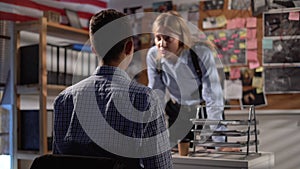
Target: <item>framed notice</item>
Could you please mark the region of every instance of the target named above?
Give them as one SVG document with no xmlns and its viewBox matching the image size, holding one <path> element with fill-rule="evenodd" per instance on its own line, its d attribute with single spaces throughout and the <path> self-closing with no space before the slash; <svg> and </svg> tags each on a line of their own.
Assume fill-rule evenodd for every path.
<svg viewBox="0 0 300 169">
<path fill-rule="evenodd" d="M 246 67 L 244 67 L 240 69 L 241 71 L 241 78 L 243 86 L 243 94 L 242 101 L 243 105 L 249 105 L 262 106 L 267 105 L 267 101 L 266 96 L 264 90 L 263 73 L 262 68 L 250 69 Z"/>
<path fill-rule="evenodd" d="M 228 5 L 229 3 L 228 8 L 228 9 L 233 10 L 248 10 L 251 6 L 251 0 L 229 0 Z"/>
<path fill-rule="evenodd" d="M 224 0 L 211 0 L 209 1 L 204 1 L 204 10 L 214 10 L 223 9 L 224 5 Z"/>
<path fill-rule="evenodd" d="M 265 92 L 268 93 L 275 93 L 273 94 L 280 93 L 300 93 L 300 68 L 299 66 L 291 67 L 277 66 L 279 67 L 265 67 L 264 69 L 265 83 Z"/>
<path fill-rule="evenodd" d="M 270 45 L 264 45 L 263 54 L 263 64 L 267 65 L 271 65 L 286 64 L 286 63 L 291 64 L 300 64 L 300 38 L 291 38 L 287 37 L 289 38 L 273 39 L 264 39 L 264 43 L 266 41 L 270 41 Z"/>
<path fill-rule="evenodd" d="M 264 35 L 265 37 L 278 36 L 293 36 L 300 35 L 300 22 L 299 17 L 300 9 L 298 8 L 293 9 L 289 8 L 289 10 L 276 10 L 272 12 L 268 12 L 264 13 Z"/>
<path fill-rule="evenodd" d="M 248 105 L 263 106 L 267 105 L 267 101 L 266 96 L 264 90 L 263 68 L 261 67 L 255 69 L 251 69 L 247 67 L 243 67 L 229 68 L 228 67 L 224 69 L 225 73 L 224 88 L 224 98 L 227 99 L 237 99 L 241 100 L 243 106 L 244 105 Z"/>
</svg>

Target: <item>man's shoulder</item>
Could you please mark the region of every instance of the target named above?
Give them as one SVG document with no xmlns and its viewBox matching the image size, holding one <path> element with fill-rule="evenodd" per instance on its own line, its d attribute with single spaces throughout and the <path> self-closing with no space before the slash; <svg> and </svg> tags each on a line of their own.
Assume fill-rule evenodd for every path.
<svg viewBox="0 0 300 169">
<path fill-rule="evenodd" d="M 156 93 L 156 91 L 151 88 L 146 86 L 142 84 L 140 84 L 136 82 L 135 82 L 130 86 L 129 93 L 133 96 L 134 94 L 135 98 L 134 96 L 133 98 L 142 100 L 147 102 L 151 102 L 151 104 L 157 104 L 157 101 L 160 100 L 158 93 Z"/>
<path fill-rule="evenodd" d="M 74 92 L 82 90 L 82 91 L 86 89 L 86 87 L 83 87 L 87 85 L 89 80 L 88 79 L 87 77 L 86 79 L 84 79 L 70 86 L 69 86 L 62 91 L 58 94 L 57 98 L 61 97 L 65 97 L 64 98 L 73 96 Z"/>
<path fill-rule="evenodd" d="M 144 85 L 137 82 L 133 82 L 130 84 L 130 88 L 128 89 L 132 90 L 129 92 L 133 92 L 139 94 L 147 94 L 147 95 L 151 93 L 152 89 L 147 86 Z"/>
<path fill-rule="evenodd" d="M 65 101 L 69 99 L 72 99 L 73 96 L 71 90 L 72 92 L 72 87 L 74 86 L 70 86 L 68 87 L 59 93 L 56 97 L 54 101 L 54 105 L 55 104 Z"/>
</svg>

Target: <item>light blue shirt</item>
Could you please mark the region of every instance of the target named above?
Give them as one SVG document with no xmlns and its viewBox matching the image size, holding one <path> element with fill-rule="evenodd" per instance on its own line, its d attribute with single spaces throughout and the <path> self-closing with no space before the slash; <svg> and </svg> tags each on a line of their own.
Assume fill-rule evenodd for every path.
<svg viewBox="0 0 300 169">
<path fill-rule="evenodd" d="M 157 65 L 156 60 L 158 49 L 156 46 L 150 48 L 147 54 L 148 87 L 155 89 L 159 89 L 163 98 L 166 92 L 166 88 L 169 92 L 170 98 L 183 105 L 197 105 L 205 99 L 206 104 L 207 114 L 207 118 L 213 120 L 222 120 L 222 115 L 224 107 L 223 94 L 220 82 L 219 77 L 214 58 L 212 51 L 206 46 L 201 45 L 196 45 L 194 50 L 198 57 L 199 64 L 202 72 L 202 81 L 198 77 L 191 58 L 189 48 L 182 51 L 176 63 L 173 63 L 168 60 L 164 58 L 161 59 L 161 66 L 162 72 L 160 73 L 157 72 Z M 198 88 L 201 83 L 202 85 L 202 98 L 200 98 Z M 224 141 L 224 137 L 219 137 L 214 141 Z M 226 128 L 223 126 L 216 129 L 219 130 L 223 130 Z M 214 130 L 216 126 L 211 126 Z"/>
</svg>

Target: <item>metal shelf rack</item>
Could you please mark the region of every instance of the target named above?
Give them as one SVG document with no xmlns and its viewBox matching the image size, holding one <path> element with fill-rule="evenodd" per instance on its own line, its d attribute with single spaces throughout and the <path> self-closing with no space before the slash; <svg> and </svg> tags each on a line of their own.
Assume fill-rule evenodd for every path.
<svg viewBox="0 0 300 169">
<path fill-rule="evenodd" d="M 197 117 L 205 117 L 203 113 L 206 106 L 201 106 L 197 107 L 197 112 L 196 118 L 190 119 L 194 126 L 194 129 L 191 131 L 194 132 L 194 140 L 190 141 L 193 143 L 193 149 L 192 156 L 198 153 L 217 153 L 221 154 L 242 155 L 248 156 L 251 155 L 259 155 L 258 148 L 259 141 L 258 139 L 259 131 L 257 128 L 258 120 L 257 122 L 255 111 L 255 105 L 243 106 L 249 109 L 248 114 L 248 119 L 228 120 L 210 120 L 206 119 L 198 118 Z M 213 151 L 208 151 L 208 147 L 228 147 L 241 148 L 246 148 L 246 150 L 238 152 L 231 152 L 217 151 L 219 150 Z M 231 137 L 235 137 L 238 141 L 224 142 L 215 142 L 210 139 L 211 136 L 224 136 L 227 138 Z M 212 125 L 217 126 L 222 125 L 227 127 L 232 126 L 240 129 L 231 129 L 219 131 L 215 131 L 209 128 Z M 198 146 L 204 147 L 203 149 L 195 151 Z M 254 151 L 250 151 L 250 146 L 254 146 Z M 226 107 L 233 107 L 231 106 L 223 106 Z"/>
</svg>

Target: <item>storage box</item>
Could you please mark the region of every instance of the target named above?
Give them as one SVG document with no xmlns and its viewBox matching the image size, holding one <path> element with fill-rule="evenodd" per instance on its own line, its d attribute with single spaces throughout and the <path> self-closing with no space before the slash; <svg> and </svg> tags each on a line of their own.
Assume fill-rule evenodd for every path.
<svg viewBox="0 0 300 169">
<path fill-rule="evenodd" d="M 40 131 L 39 122 L 39 110 L 21 110 L 20 115 L 20 137 L 21 135 L 20 143 L 20 147 L 18 147 L 22 150 L 31 150 L 38 151 L 39 149 L 39 129 Z M 47 126 L 48 124 L 47 134 L 48 150 L 52 150 L 52 146 L 53 136 L 52 131 L 53 133 L 53 111 L 49 110 L 47 114 Z"/>
<path fill-rule="evenodd" d="M 30 84 L 38 84 L 39 82 L 39 78 L 38 80 L 39 74 L 39 58 L 40 60 L 39 53 L 39 46 L 40 45 L 37 44 L 33 45 L 20 47 L 20 68 L 21 66 L 20 73 L 20 80 L 19 84 L 23 85 Z M 53 53 L 51 46 L 47 45 L 47 84 L 58 84 L 59 79 L 58 78 L 59 72 L 58 74 L 57 67 L 57 56 L 55 50 Z M 65 85 L 61 83 L 65 82 L 63 80 L 60 84 Z"/>
</svg>

